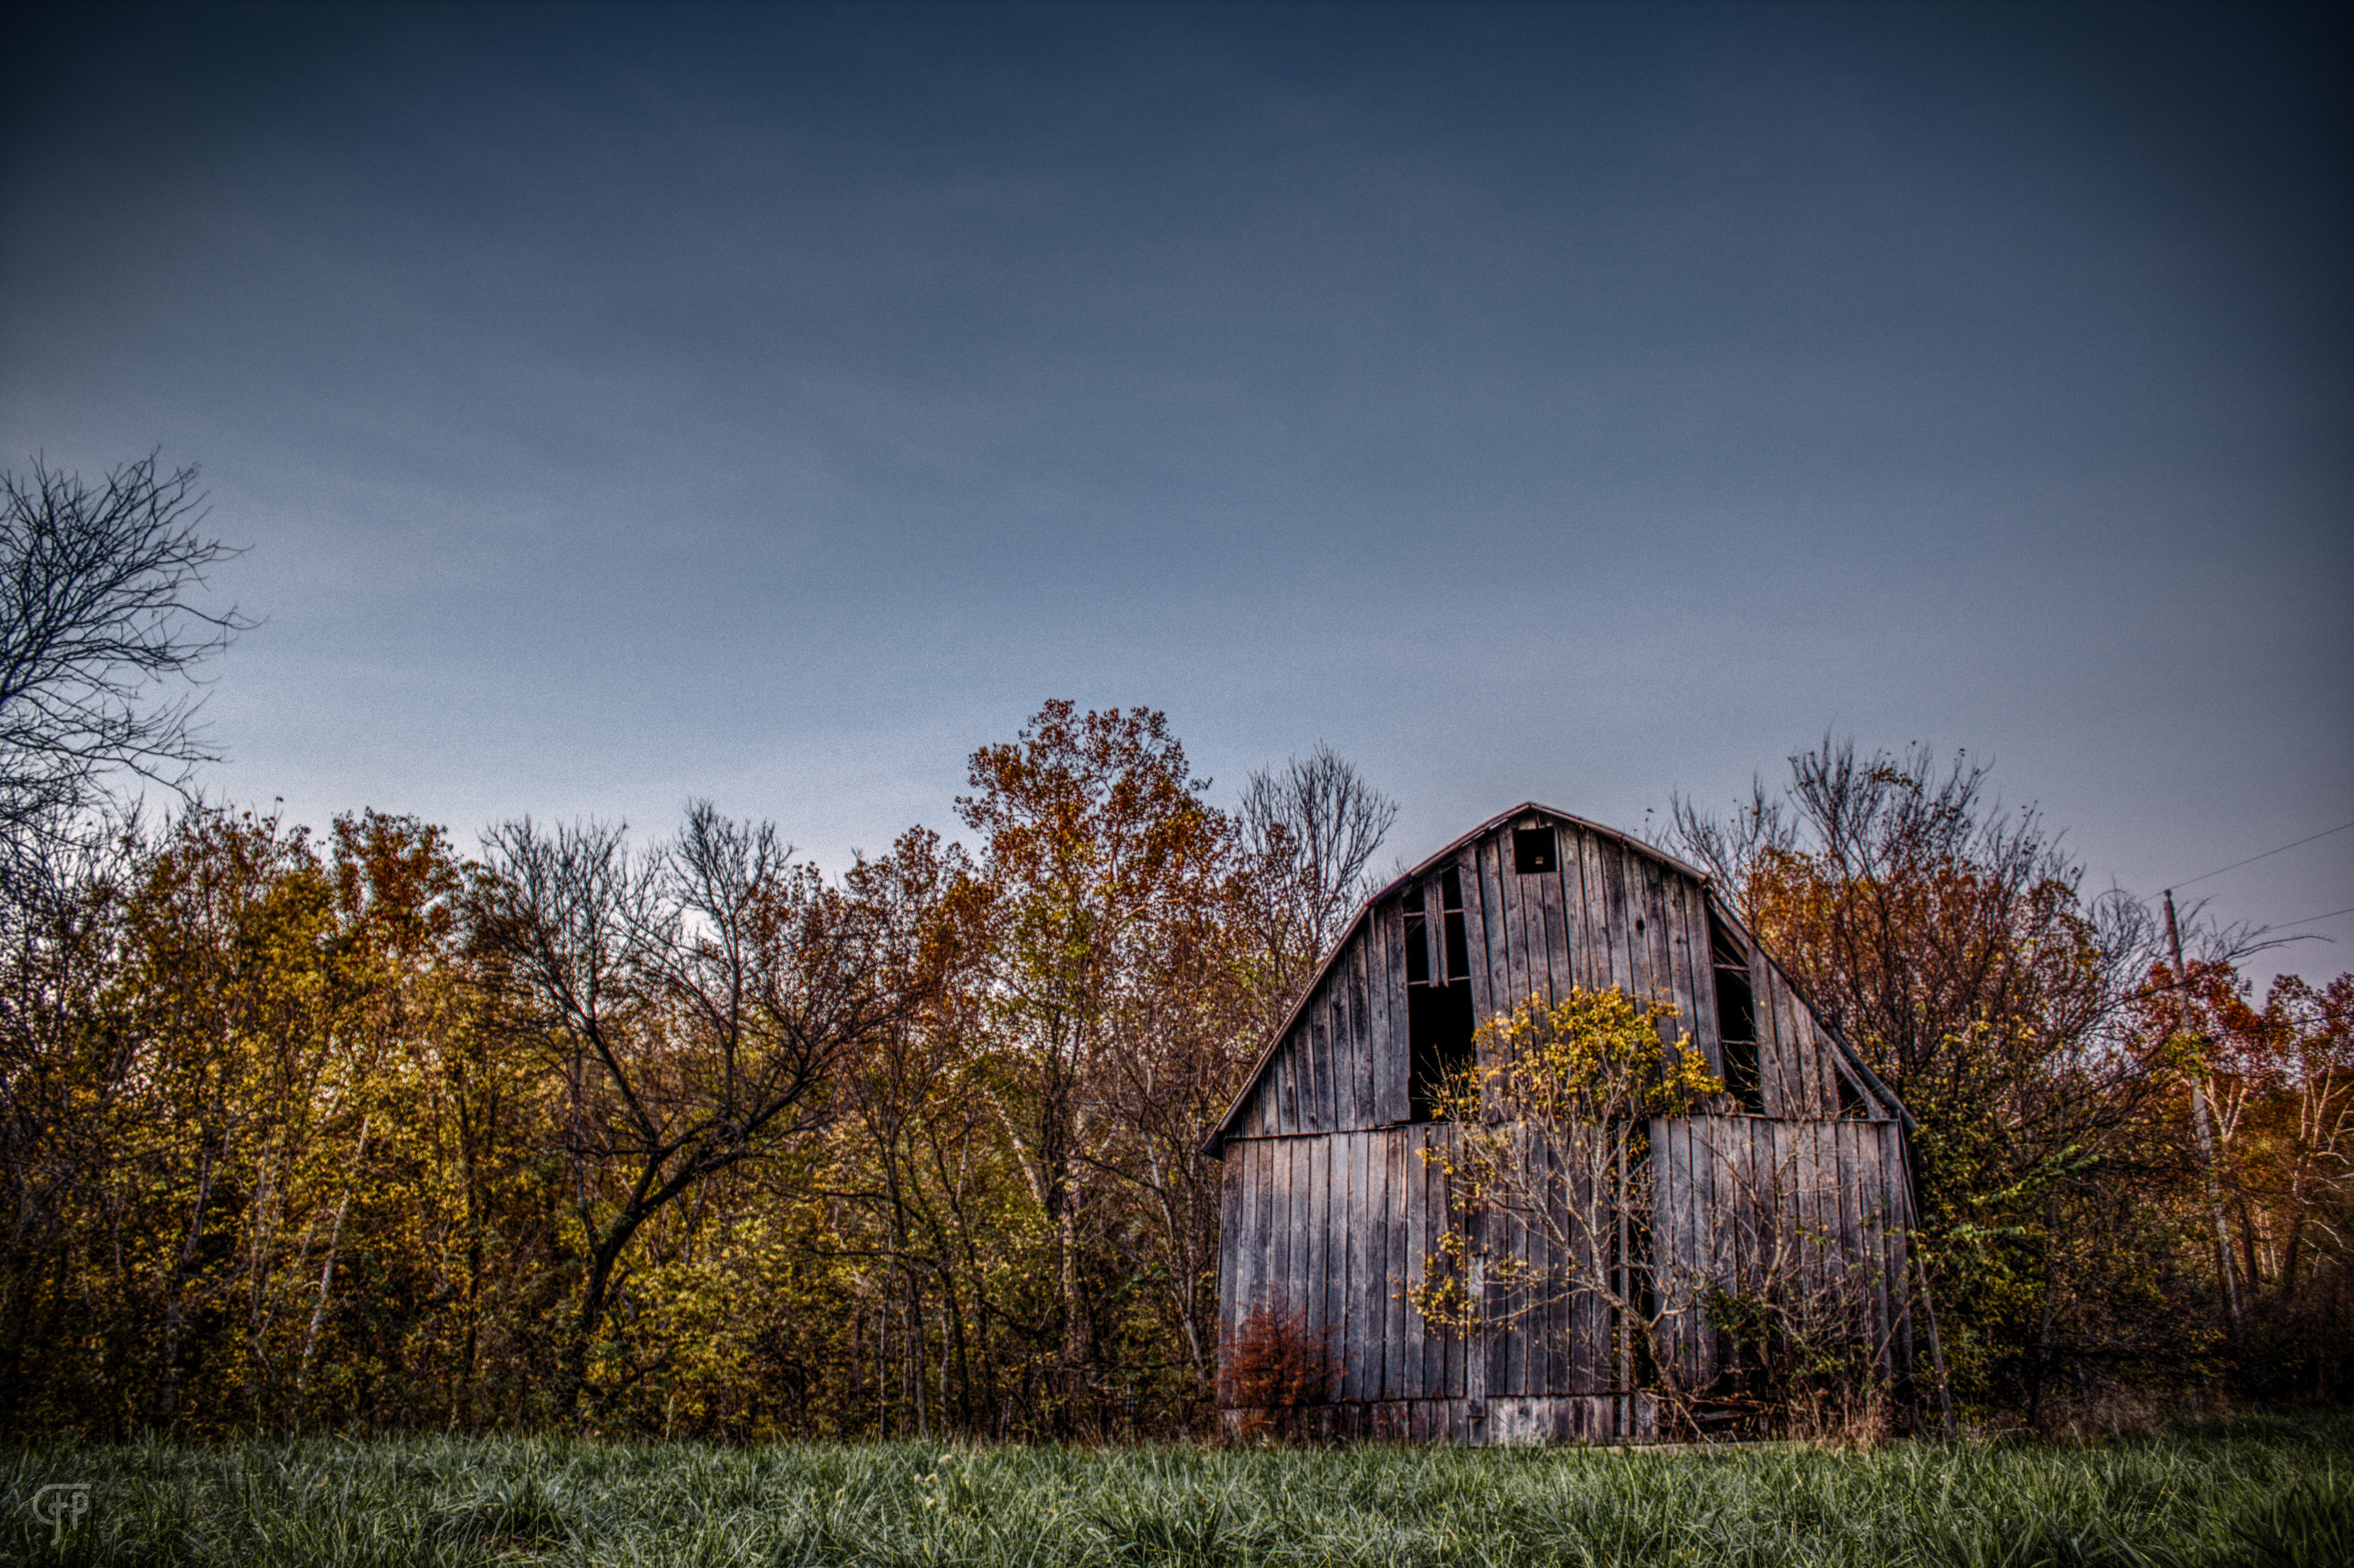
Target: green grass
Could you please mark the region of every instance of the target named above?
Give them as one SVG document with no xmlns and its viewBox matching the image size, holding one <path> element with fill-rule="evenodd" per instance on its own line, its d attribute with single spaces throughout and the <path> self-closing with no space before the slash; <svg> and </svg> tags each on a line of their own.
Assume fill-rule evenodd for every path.
<svg viewBox="0 0 2354 1568">
<path fill-rule="evenodd" d="M 135 1445 L 7 1451 L 0 1560 L 28 1562 L 232 1565 L 686 1564 L 1687 1564 L 1696 1568 L 1829 1564 L 2031 1568 L 2045 1565 L 2354 1564 L 2354 1416 L 2244 1422 L 2084 1447 L 1915 1444 L 1860 1455 L 1787 1448 L 1716 1452 L 1345 1448 L 1322 1451 L 1087 1450 L 914 1444 L 737 1449 L 531 1439 L 251 1442 L 214 1447 Z M 87 1481 L 92 1506 L 61 1549 L 26 1510 L 39 1487 Z"/>
</svg>

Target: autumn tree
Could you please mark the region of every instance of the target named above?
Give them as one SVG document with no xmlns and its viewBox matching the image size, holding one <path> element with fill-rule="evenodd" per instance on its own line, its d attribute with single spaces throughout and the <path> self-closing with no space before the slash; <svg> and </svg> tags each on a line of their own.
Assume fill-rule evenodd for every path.
<svg viewBox="0 0 2354 1568">
<path fill-rule="evenodd" d="M 535 1394 L 547 1304 L 535 1287 L 554 1259 L 557 1192 L 544 1166 L 558 1102 L 528 1044 L 496 1016 L 497 999 L 470 950 L 469 898 L 480 869 L 461 859 L 444 829 L 371 810 L 334 819 L 328 862 L 349 998 L 339 1022 L 370 1069 L 347 1097 L 332 1195 L 305 1268 L 310 1310 L 296 1357 L 291 1419 L 299 1424 L 391 1405 L 456 1428 L 538 1419 L 546 1410 Z"/>
<path fill-rule="evenodd" d="M 1235 822 L 1208 806 L 1160 715 L 1055 705 L 1012 745 L 977 754 L 967 820 L 984 829 L 980 857 L 919 829 L 832 880 L 795 858 L 772 830 L 694 807 L 675 841 L 637 846 L 618 828 L 507 823 L 468 863 L 438 827 L 372 811 L 338 819 L 323 840 L 270 816 L 203 808 L 63 842 L 77 868 L 47 906 L 16 910 L 0 954 L 1 1420 L 23 1434 L 298 1430 L 332 1421 L 473 1431 L 590 1422 L 599 1429 L 724 1438 L 1185 1430 L 1204 1413 L 1214 1351 L 1217 1171 L 1197 1150 L 1258 1040 L 1267 970 L 1256 910 L 1313 907 L 1318 896 L 1272 884 L 1321 862 L 1242 852 Z"/>
<path fill-rule="evenodd" d="M 1006 1268 L 1003 1196 L 1012 1181 L 989 1098 L 988 1025 L 977 977 L 988 937 L 984 898 L 964 850 L 921 828 L 908 831 L 882 861 L 861 863 L 850 878 L 861 897 L 892 910 L 894 923 L 912 934 L 890 987 L 916 1002 L 882 1026 L 843 1072 L 823 1188 L 847 1217 L 835 1227 L 830 1247 L 860 1307 L 896 1328 L 896 1362 L 876 1382 L 897 1394 L 900 1413 L 916 1433 L 992 1431 L 1002 1389 Z M 877 1424 L 888 1430 L 891 1400 L 876 1400 Z M 876 1334 L 875 1360 L 884 1361 L 883 1335 Z"/>
<path fill-rule="evenodd" d="M 0 1255 L 0 1409 L 54 1419 L 88 1385 L 58 1376 L 54 1347 L 92 1328 L 88 1290 L 110 1175 L 141 1130 L 140 1042 L 124 1024 L 127 1001 L 119 983 L 127 945 L 127 908 L 139 872 L 138 845 L 110 837 L 85 847 L 68 874 L 41 878 L 32 897 L 6 900 L 13 916 L 0 923 L 0 1198 L 5 1249 Z"/>
<path fill-rule="evenodd" d="M 9 954 L 11 979 L 39 981 L 9 996 L 6 1171 L 16 1207 L 6 1255 L 5 1324 L 16 1407 L 73 1408 L 87 1429 L 297 1425 L 402 1376 L 415 1345 L 349 1340 L 343 1270 L 356 1253 L 369 1257 L 365 1319 L 382 1325 L 437 1296 L 419 1209 L 431 1210 L 431 1171 L 400 1165 L 429 1120 L 405 1065 L 430 1056 L 454 1024 L 419 980 L 451 958 L 446 903 L 458 876 L 435 834 L 396 818 L 339 821 L 331 853 L 272 818 L 201 808 L 122 846 L 113 876 L 89 883 L 79 917 Z"/>
<path fill-rule="evenodd" d="M 546 1053 L 565 1096 L 561 1140 L 579 1251 L 577 1307 L 561 1362 L 558 1408 L 570 1414 L 588 1388 L 595 1350 L 625 1281 L 631 1244 L 650 1221 L 710 1180 L 790 1146 L 823 1125 L 833 1076 L 844 1059 L 908 1005 L 891 987 L 897 931 L 887 914 L 798 861 L 770 825 L 737 823 L 696 801 L 675 844 L 635 853 L 620 829 L 593 823 L 545 830 L 524 819 L 491 832 L 477 916 L 482 941 Z"/>
<path fill-rule="evenodd" d="M 2006 811 L 1992 800 L 1987 768 L 1961 755 L 1943 765 L 1925 747 L 1859 758 L 1851 743 L 1828 741 L 1791 758 L 1789 784 L 1771 792 L 1760 781 L 1729 820 L 1712 818 L 1680 798 L 1673 808 L 1677 847 L 1710 871 L 1827 1019 L 1904 1102 L 1918 1126 L 1913 1143 L 1924 1227 L 1937 1270 L 1950 1351 L 1978 1389 L 2019 1393 L 2032 1410 L 2051 1378 L 2162 1359 L 2196 1341 L 2169 1332 L 2169 1284 L 2147 1261 L 2171 1253 L 2171 1221 L 2131 1202 L 2132 1181 L 2172 1181 L 2182 1156 L 2161 1119 L 2163 1084 L 2130 1044 L 2127 1009 L 2157 956 L 2156 928 L 2144 906 L 2119 894 L 2084 898 L 2079 872 L 2031 810 Z"/>
<path fill-rule="evenodd" d="M 1190 1147 L 1143 1134 L 1137 1116 L 1155 1096 L 1203 1096 L 1200 1080 L 1219 1081 L 1244 1047 L 1226 1018 L 1208 1032 L 1177 1027 L 1182 987 L 1222 968 L 1216 949 L 1230 888 L 1231 822 L 1208 803 L 1162 714 L 1140 708 L 1080 713 L 1067 701 L 1049 701 L 1013 741 L 974 752 L 959 814 L 983 838 L 982 876 L 991 895 L 994 928 L 990 981 L 1007 1076 L 1000 1114 L 1023 1163 L 1033 1202 L 1049 1230 L 1058 1296 L 1058 1378 L 1073 1398 L 1099 1358 L 1098 1296 L 1087 1272 L 1115 1243 L 1123 1215 L 1104 1200 L 1108 1182 L 1155 1185 L 1162 1226 L 1193 1230 L 1214 1200 L 1175 1191 L 1203 1184 Z"/>
<path fill-rule="evenodd" d="M 2319 991 L 2295 974 L 2277 977 L 2259 1007 L 2232 960 L 2191 959 L 2179 980 L 2167 964 L 2157 965 L 2132 1009 L 2140 1052 L 2168 1085 L 2168 1116 L 2178 1127 L 2190 1124 L 2190 1094 L 2194 1085 L 2206 1091 L 2212 1108 L 2213 1167 L 2226 1246 L 2218 1266 L 2232 1269 L 2250 1320 L 2234 1351 L 2253 1386 L 2325 1393 L 2342 1388 L 2352 1367 L 2340 1348 L 2354 1317 L 2354 976 L 2342 975 Z"/>
</svg>

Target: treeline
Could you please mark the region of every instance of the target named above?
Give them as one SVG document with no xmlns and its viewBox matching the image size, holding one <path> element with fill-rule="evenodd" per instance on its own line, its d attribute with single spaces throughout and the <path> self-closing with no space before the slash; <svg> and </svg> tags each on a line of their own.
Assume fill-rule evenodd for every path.
<svg viewBox="0 0 2354 1568">
<path fill-rule="evenodd" d="M 0 1403 L 18 1431 L 217 1432 L 341 1425 L 582 1428 L 691 1436 L 1158 1433 L 1203 1428 L 1215 1366 L 1216 1169 L 1195 1148 L 1354 897 L 1390 809 L 1327 750 L 1255 779 L 1236 812 L 1213 808 L 1159 714 L 1049 704 L 1015 740 L 975 753 L 960 812 L 979 855 L 919 829 L 832 879 L 791 855 L 775 831 L 694 805 L 674 839 L 647 846 L 602 825 L 502 824 L 464 857 L 439 827 L 370 812 L 339 820 L 323 842 L 269 818 L 205 807 L 86 844 L 9 906 L 4 985 L 9 1243 L 0 1283 Z"/>
<path fill-rule="evenodd" d="M 1390 808 L 1329 751 L 1257 777 L 1231 814 L 1211 805 L 1160 714 L 1048 705 L 1013 741 L 975 753 L 959 811 L 974 853 L 919 829 L 832 879 L 791 855 L 774 831 L 694 805 L 674 838 L 648 845 L 600 825 L 502 824 L 465 856 L 439 827 L 366 811 L 320 839 L 265 817 L 207 807 L 82 843 L 11 900 L 3 969 L 8 1244 L 0 1284 L 0 1404 L 16 1432 L 198 1434 L 341 1426 L 588 1430 L 705 1437 L 937 1434 L 1112 1436 L 1207 1432 L 1215 1361 L 1217 1167 L 1195 1149 L 1358 896 Z M 1966 1413 L 2044 1423 L 2106 1416 L 2196 1390 L 2332 1396 L 2346 1393 L 2354 977 L 2318 991 L 2285 978 L 2259 1006 L 2220 959 L 2176 986 L 2155 923 L 2130 900 L 2086 901 L 2033 822 L 1980 811 L 1978 772 L 1829 747 L 1797 759 L 1792 788 L 1723 823 L 1681 810 L 1679 847 L 1712 866 L 1823 1010 L 1912 1107 L 1943 1356 Z M 2209 1099 L 2209 1143 L 2196 1138 L 2192 1087 Z"/>
</svg>

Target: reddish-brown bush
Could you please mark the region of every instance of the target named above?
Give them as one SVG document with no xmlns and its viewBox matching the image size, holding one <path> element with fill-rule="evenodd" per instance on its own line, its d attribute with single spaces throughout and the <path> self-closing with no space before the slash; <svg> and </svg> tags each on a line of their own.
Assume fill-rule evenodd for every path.
<svg viewBox="0 0 2354 1568">
<path fill-rule="evenodd" d="M 1328 1334 L 1310 1328 L 1304 1313 L 1290 1307 L 1279 1297 L 1254 1307 L 1238 1326 L 1225 1369 L 1222 1404 L 1234 1413 L 1235 1435 L 1247 1438 L 1288 1435 L 1299 1425 L 1298 1411 L 1325 1404 L 1335 1378 Z"/>
</svg>

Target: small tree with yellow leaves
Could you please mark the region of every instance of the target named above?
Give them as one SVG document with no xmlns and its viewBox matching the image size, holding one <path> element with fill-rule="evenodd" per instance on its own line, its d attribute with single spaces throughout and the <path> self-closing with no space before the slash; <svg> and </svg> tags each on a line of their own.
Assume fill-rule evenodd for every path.
<svg viewBox="0 0 2354 1568">
<path fill-rule="evenodd" d="M 1663 1416 L 1680 1416 L 1690 1403 L 1672 1349 L 1678 1302 L 1690 1298 L 1652 1277 L 1646 1239 L 1655 1194 L 1649 1147 L 1651 1118 L 1685 1114 L 1702 1098 L 1723 1091 L 1686 1033 L 1673 1033 L 1674 1007 L 1638 1000 L 1614 987 L 1598 992 L 1577 988 L 1555 1006 L 1538 996 L 1479 1025 L 1473 1065 L 1451 1074 L 1433 1095 L 1434 1111 L 1455 1126 L 1424 1155 L 1448 1178 L 1450 1224 L 1409 1298 L 1426 1321 L 1446 1331 L 1470 1332 L 1517 1324 L 1532 1337 L 1598 1308 L 1608 1326 L 1610 1356 L 1628 1393 L 1640 1387 L 1660 1398 Z"/>
</svg>

